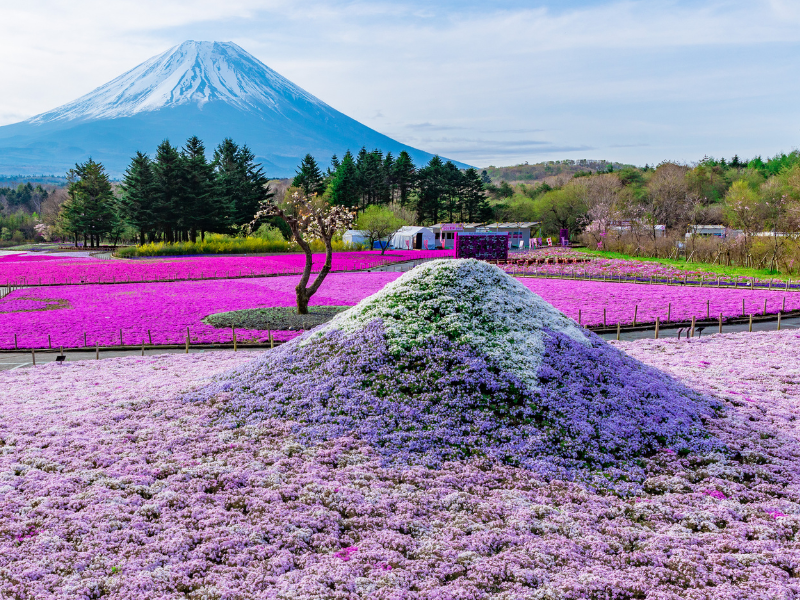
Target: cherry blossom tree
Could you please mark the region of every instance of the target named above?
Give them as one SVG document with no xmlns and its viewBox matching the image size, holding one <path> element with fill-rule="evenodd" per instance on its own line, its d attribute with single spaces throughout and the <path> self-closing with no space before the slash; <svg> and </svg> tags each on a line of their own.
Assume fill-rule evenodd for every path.
<svg viewBox="0 0 800 600">
<path fill-rule="evenodd" d="M 354 216 L 346 207 L 330 205 L 325 199 L 314 194 L 307 195 L 297 188 L 289 188 L 286 193 L 282 202 L 277 202 L 273 197 L 264 200 L 249 226 L 251 232 L 262 219 L 277 216 L 283 219 L 291 230 L 293 238 L 307 256 L 301 278 L 295 289 L 298 314 L 308 314 L 308 301 L 319 288 L 331 269 L 332 263 L 332 238 L 337 232 L 347 230 L 354 222 Z M 313 283 L 309 286 L 313 260 L 311 243 L 316 238 L 324 243 L 326 256 L 324 264 Z"/>
</svg>

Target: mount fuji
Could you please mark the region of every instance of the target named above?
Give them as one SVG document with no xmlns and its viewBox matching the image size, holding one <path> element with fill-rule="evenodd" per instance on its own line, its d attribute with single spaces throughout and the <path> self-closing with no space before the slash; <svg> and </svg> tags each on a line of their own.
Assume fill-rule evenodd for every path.
<svg viewBox="0 0 800 600">
<path fill-rule="evenodd" d="M 149 60 L 84 96 L 62 106 L 19 123 L 0 127 L 0 174 L 60 174 L 89 157 L 104 164 L 112 177 L 120 177 L 137 149 L 151 154 L 165 137 L 180 147 L 189 136 L 196 135 L 204 141 L 208 152 L 227 136 L 250 147 L 269 177 L 292 176 L 302 157 L 309 153 L 324 165 L 334 153 L 341 157 L 348 149 L 355 153 L 362 147 L 397 154 L 405 149 L 418 165 L 431 159 L 431 154 L 405 145 L 370 128 L 334 109 L 274 71 L 234 43 L 187 41 Z"/>
</svg>

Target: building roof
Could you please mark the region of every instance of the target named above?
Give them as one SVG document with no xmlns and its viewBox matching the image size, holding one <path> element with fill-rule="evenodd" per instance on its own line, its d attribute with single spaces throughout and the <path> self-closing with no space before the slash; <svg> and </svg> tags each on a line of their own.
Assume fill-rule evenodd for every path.
<svg viewBox="0 0 800 600">
<path fill-rule="evenodd" d="M 540 224 L 539 222 L 509 222 L 505 223 L 497 223 L 487 224 L 483 227 L 489 228 L 520 229 L 531 228 Z"/>
</svg>

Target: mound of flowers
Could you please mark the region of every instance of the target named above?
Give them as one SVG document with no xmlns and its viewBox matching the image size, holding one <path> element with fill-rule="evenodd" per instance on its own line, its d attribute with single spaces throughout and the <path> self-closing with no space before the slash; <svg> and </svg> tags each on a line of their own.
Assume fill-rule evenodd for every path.
<svg viewBox="0 0 800 600">
<path fill-rule="evenodd" d="M 668 447 L 682 454 L 708 452 L 720 444 L 706 432 L 701 420 L 719 407 L 669 377 L 630 358 L 585 330 L 496 267 L 474 260 L 431 261 L 411 271 L 329 322 L 234 372 L 199 393 L 194 399 L 223 402 L 225 419 L 231 426 L 250 425 L 275 417 L 293 422 L 293 433 L 309 444 L 351 435 L 369 442 L 388 466 L 416 464 L 438 468 L 448 461 L 476 457 L 527 468 L 548 479 L 585 480 L 599 486 L 613 485 L 618 491 L 647 476 L 638 460 Z"/>
</svg>

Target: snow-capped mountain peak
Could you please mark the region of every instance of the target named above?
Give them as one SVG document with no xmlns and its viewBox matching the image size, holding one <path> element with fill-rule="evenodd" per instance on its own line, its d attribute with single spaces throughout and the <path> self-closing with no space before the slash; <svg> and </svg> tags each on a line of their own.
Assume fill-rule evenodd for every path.
<svg viewBox="0 0 800 600">
<path fill-rule="evenodd" d="M 90 119 L 112 119 L 184 104 L 195 104 L 201 109 L 207 102 L 222 101 L 243 110 L 274 110 L 280 112 L 282 104 L 299 100 L 321 107 L 328 107 L 324 103 L 278 74 L 234 43 L 187 41 L 148 60 L 106 84 L 80 98 L 48 112 L 36 116 L 27 121 L 33 124 Z"/>
</svg>

